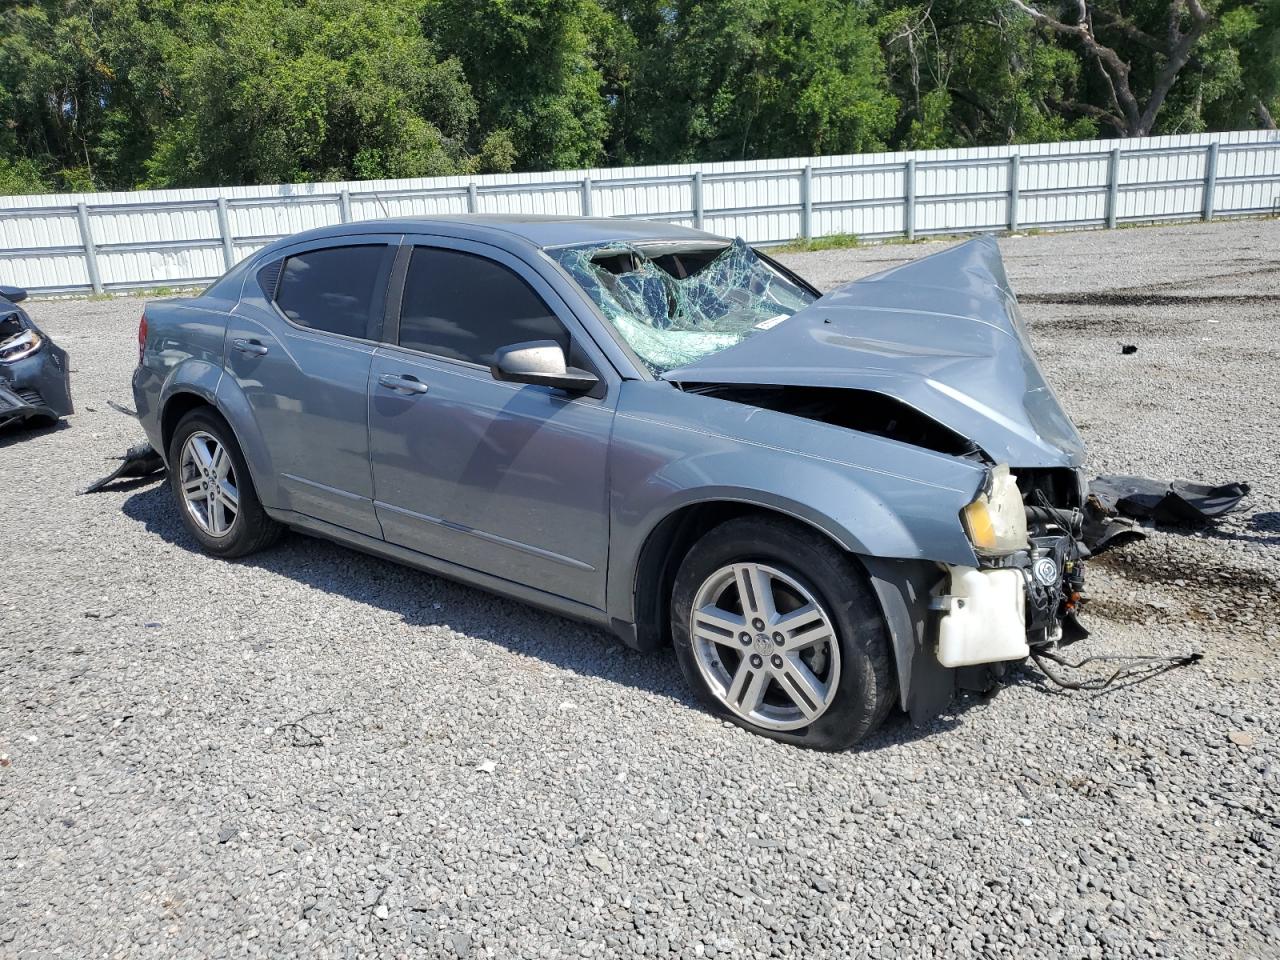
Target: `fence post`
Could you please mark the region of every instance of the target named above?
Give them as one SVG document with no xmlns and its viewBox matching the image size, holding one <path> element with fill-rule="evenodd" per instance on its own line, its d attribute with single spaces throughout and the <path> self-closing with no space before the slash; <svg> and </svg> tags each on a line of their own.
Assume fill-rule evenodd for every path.
<svg viewBox="0 0 1280 960">
<path fill-rule="evenodd" d="M 475 182 L 468 183 L 468 211 L 473 214 L 478 212 L 479 205 L 478 202 L 478 191 Z"/>
<path fill-rule="evenodd" d="M 217 217 L 223 252 L 224 266 L 228 271 L 235 263 L 233 240 L 229 224 L 228 205 L 224 196 L 217 197 Z"/>
<path fill-rule="evenodd" d="M 812 219 L 813 210 L 812 197 L 812 165 L 804 165 L 801 186 L 801 201 L 802 205 L 801 218 L 801 235 L 803 239 L 808 240 L 813 238 Z"/>
<path fill-rule="evenodd" d="M 1020 155 L 1015 153 L 1009 159 L 1009 189 L 1008 226 L 1010 231 L 1015 233 L 1019 228 L 1020 176 Z"/>
<path fill-rule="evenodd" d="M 590 177 L 584 177 L 581 184 L 582 196 L 582 216 L 587 217 L 593 216 L 592 197 L 592 182 Z"/>
<path fill-rule="evenodd" d="M 96 250 L 91 231 L 87 207 L 83 201 L 76 204 L 80 232 L 85 255 L 87 271 L 92 289 L 95 294 L 101 294 L 103 290 L 96 254 Z"/>
<path fill-rule="evenodd" d="M 339 194 L 340 208 L 340 219 L 342 223 L 350 223 L 352 218 L 351 197 L 349 189 L 342 189 Z"/>
<path fill-rule="evenodd" d="M 1119 187 L 1121 148 L 1117 146 L 1111 150 L 1108 177 L 1108 191 L 1106 213 L 1106 221 L 1108 229 L 1115 229 L 1117 224 L 1117 218 Z"/>
<path fill-rule="evenodd" d="M 1219 144 L 1216 140 L 1208 145 L 1206 160 L 1203 205 L 1203 221 L 1212 221 L 1214 214 Z"/>
<path fill-rule="evenodd" d="M 906 238 L 910 241 L 915 240 L 915 159 L 909 159 L 905 162 L 904 175 L 904 218 Z"/>
<path fill-rule="evenodd" d="M 702 172 L 699 170 L 694 172 L 692 180 L 692 189 L 693 211 L 695 225 L 696 229 L 704 229 L 705 212 L 703 194 Z"/>
</svg>

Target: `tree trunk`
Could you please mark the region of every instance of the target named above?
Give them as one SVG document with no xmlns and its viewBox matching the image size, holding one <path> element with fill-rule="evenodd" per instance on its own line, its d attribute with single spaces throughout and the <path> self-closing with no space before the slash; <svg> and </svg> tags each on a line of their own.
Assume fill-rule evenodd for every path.
<svg viewBox="0 0 1280 960">
<path fill-rule="evenodd" d="M 1150 134 L 1166 98 L 1202 36 L 1214 21 L 1198 0 L 1168 0 L 1168 28 L 1166 37 L 1157 38 L 1120 19 L 1090 0 L 1073 0 L 1076 7 L 1076 22 L 1069 23 L 1051 16 L 1025 0 L 1009 0 L 1012 4 L 1039 24 L 1060 35 L 1072 37 L 1079 41 L 1087 58 L 1099 71 L 1107 85 L 1111 106 L 1110 110 L 1081 105 L 1081 111 L 1098 117 L 1111 125 L 1125 137 L 1142 137 Z M 1145 96 L 1147 102 L 1141 103 L 1131 84 L 1131 66 L 1112 48 L 1100 42 L 1095 35 L 1093 23 L 1096 12 L 1102 20 L 1109 20 L 1128 36 L 1161 55 L 1165 62 Z M 1183 13 L 1190 19 L 1189 27 L 1183 32 Z"/>
</svg>

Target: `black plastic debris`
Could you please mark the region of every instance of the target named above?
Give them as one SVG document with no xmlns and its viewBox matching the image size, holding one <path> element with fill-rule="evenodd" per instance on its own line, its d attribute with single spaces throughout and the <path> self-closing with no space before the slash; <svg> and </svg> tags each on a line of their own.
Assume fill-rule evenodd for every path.
<svg viewBox="0 0 1280 960">
<path fill-rule="evenodd" d="M 1112 475 L 1097 477 L 1090 485 L 1090 491 L 1108 511 L 1139 520 L 1149 519 L 1158 524 L 1201 524 L 1234 510 L 1250 492 L 1250 484 L 1238 482 L 1213 486 L 1185 481 L 1166 482 L 1131 476 Z"/>
<path fill-rule="evenodd" d="M 1249 484 L 1240 482 L 1210 485 L 1181 481 L 1167 482 L 1132 476 L 1108 475 L 1099 477 L 1091 482 L 1082 537 L 1091 554 L 1096 555 L 1106 550 L 1147 536 L 1143 528 L 1158 525 L 1203 525 L 1237 508 L 1250 491 Z"/>
<path fill-rule="evenodd" d="M 109 474 L 93 483 L 79 493 L 86 494 L 102 491 L 110 484 L 118 480 L 143 478 L 162 472 L 166 467 L 160 455 L 149 443 L 144 441 L 129 448 L 121 457 L 112 458 L 120 461 L 119 466 Z"/>
<path fill-rule="evenodd" d="M 1136 353 L 1138 349 L 1137 345 L 1129 344 L 1123 344 L 1121 351 L 1123 355 L 1131 355 Z"/>
</svg>

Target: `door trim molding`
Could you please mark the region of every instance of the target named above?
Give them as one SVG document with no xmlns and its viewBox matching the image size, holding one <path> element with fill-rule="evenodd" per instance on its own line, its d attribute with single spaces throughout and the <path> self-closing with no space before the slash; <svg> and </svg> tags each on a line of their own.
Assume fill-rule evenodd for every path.
<svg viewBox="0 0 1280 960">
<path fill-rule="evenodd" d="M 381 509 L 414 519 L 475 537 L 481 540 L 503 546 L 541 558 L 551 560 L 582 571 L 594 572 L 597 568 L 585 562 L 519 541 L 514 540 L 448 520 L 428 515 L 378 500 L 374 500 L 375 511 Z"/>
</svg>

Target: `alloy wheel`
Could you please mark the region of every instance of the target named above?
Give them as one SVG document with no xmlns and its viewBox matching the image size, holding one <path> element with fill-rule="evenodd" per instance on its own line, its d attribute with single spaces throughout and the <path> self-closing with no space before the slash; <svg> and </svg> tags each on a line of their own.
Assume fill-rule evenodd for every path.
<svg viewBox="0 0 1280 960">
<path fill-rule="evenodd" d="M 183 444 L 180 462 L 180 486 L 186 510 L 202 531 L 215 538 L 222 538 L 229 534 L 239 513 L 239 494 L 234 466 L 228 450 L 215 436 L 203 431 L 196 431 Z"/>
<path fill-rule="evenodd" d="M 714 695 L 735 714 L 750 723 L 773 730 L 790 730 L 810 725 L 829 708 L 838 688 L 841 667 L 839 646 L 832 621 L 815 596 L 794 578 L 771 566 L 752 562 L 724 566 L 705 580 L 695 596 L 690 622 L 690 634 L 698 668 Z"/>
</svg>

